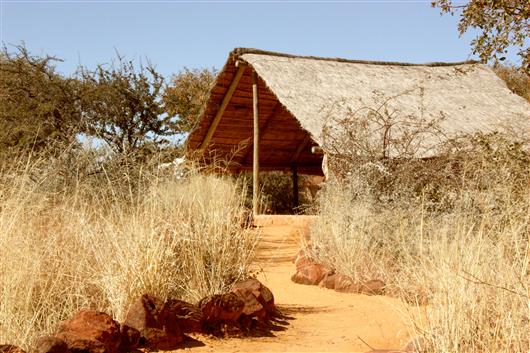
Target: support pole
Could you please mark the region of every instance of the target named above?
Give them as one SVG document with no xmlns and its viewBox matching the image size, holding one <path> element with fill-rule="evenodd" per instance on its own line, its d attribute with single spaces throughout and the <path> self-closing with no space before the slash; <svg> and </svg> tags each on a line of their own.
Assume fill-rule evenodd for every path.
<svg viewBox="0 0 530 353">
<path fill-rule="evenodd" d="M 258 102 L 258 96 L 257 75 L 255 71 L 252 71 L 252 81 L 253 103 L 253 170 L 253 214 L 258 216 L 259 212 L 259 147 L 259 125 Z"/>
<path fill-rule="evenodd" d="M 293 211 L 295 211 L 299 206 L 299 195 L 298 180 L 297 165 L 296 163 L 292 163 L 291 169 L 292 169 L 293 195 L 294 207 Z"/>
</svg>

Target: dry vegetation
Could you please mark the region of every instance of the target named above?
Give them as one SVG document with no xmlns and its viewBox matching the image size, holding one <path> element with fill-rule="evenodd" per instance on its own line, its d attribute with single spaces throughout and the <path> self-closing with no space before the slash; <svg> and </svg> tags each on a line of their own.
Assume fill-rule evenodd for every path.
<svg viewBox="0 0 530 353">
<path fill-rule="evenodd" d="M 240 228 L 240 216 L 243 209 L 243 190 L 228 178 L 196 173 L 183 181 L 161 175 L 153 168 L 129 165 L 124 161 L 115 161 L 96 168 L 93 161 L 99 157 L 65 153 L 52 161 L 32 158 L 11 161 L 2 168 L 0 175 L 0 246 L 2 253 L 0 265 L 0 341 L 28 348 L 37 335 L 53 330 L 58 322 L 70 316 L 81 307 L 102 309 L 121 321 L 129 303 L 145 292 L 162 298 L 173 297 L 196 301 L 206 295 L 226 290 L 234 281 L 246 275 L 257 239 L 256 233 Z"/>
<path fill-rule="evenodd" d="M 424 161 L 406 159 L 393 161 L 381 159 L 362 160 L 357 157 L 350 159 L 350 174 L 344 174 L 328 186 L 322 195 L 320 217 L 312 229 L 313 256 L 319 261 L 356 279 L 381 279 L 386 282 L 388 291 L 410 302 L 426 304 L 426 321 L 419 324 L 414 334 L 425 339 L 427 352 L 528 352 L 530 348 L 530 183 L 530 156 L 523 146 L 498 134 L 468 138 L 465 148 L 448 150 L 438 158 Z"/>
<path fill-rule="evenodd" d="M 513 92 L 530 101 L 530 74 L 521 72 L 514 67 L 498 65 L 494 69 L 496 73 L 506 84 L 509 89 Z"/>
</svg>

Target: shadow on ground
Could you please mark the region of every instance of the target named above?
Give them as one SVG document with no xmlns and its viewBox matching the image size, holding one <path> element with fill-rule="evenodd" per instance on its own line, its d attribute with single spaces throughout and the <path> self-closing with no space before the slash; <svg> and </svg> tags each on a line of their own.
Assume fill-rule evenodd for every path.
<svg viewBox="0 0 530 353">
<path fill-rule="evenodd" d="M 185 339 L 180 348 L 188 348 L 202 347 L 206 346 L 206 344 L 199 340 L 194 338 L 187 335 L 185 335 Z"/>
<path fill-rule="evenodd" d="M 289 305 L 279 305 L 278 307 L 281 312 L 285 315 L 289 317 L 290 315 L 303 314 L 311 314 L 329 312 L 331 311 L 331 309 L 326 307 L 307 306 Z M 292 317 L 290 317 L 290 319 L 295 319 Z"/>
</svg>

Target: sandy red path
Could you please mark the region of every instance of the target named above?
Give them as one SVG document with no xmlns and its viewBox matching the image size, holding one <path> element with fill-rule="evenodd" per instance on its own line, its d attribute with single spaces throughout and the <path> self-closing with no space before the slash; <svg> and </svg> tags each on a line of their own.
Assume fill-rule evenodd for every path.
<svg viewBox="0 0 530 353">
<path fill-rule="evenodd" d="M 307 231 L 308 224 L 312 221 L 312 216 L 263 216 L 257 219 L 262 235 L 254 265 L 263 269 L 258 279 L 271 289 L 274 294 L 276 303 L 282 312 L 292 318 L 283 331 L 274 331 L 272 337 L 256 337 L 240 339 L 213 339 L 202 336 L 195 337 L 205 345 L 186 349 L 198 352 L 365 352 L 370 350 L 358 337 L 378 349 L 401 349 L 410 339 L 410 318 L 415 309 L 407 306 L 397 299 L 381 296 L 370 296 L 347 293 L 341 293 L 315 286 L 298 285 L 289 280 L 294 271 L 292 259 L 299 249 L 300 239 Z"/>
</svg>

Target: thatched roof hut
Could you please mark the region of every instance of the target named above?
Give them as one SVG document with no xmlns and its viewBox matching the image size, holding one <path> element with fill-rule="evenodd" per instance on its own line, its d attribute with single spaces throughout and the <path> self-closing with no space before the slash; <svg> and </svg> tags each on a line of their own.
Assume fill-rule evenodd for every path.
<svg viewBox="0 0 530 353">
<path fill-rule="evenodd" d="M 233 171 L 253 170 L 253 97 L 256 98 L 257 108 L 259 169 L 265 171 L 277 170 L 288 171 L 295 165 L 299 173 L 322 175 L 321 164 L 322 156 L 311 152 L 311 147 L 323 143 L 323 129 L 329 118 L 330 108 L 340 102 L 340 111 L 334 111 L 334 115 L 379 104 L 381 97 L 388 98 L 393 110 L 408 116 L 419 115 L 428 120 L 443 116 L 442 127 L 447 135 L 495 130 L 522 120 L 530 136 L 530 103 L 508 90 L 507 86 L 488 66 L 474 62 L 416 64 L 388 62 L 356 61 L 351 60 L 297 56 L 251 49 L 239 49 L 231 52 L 225 65 L 218 75 L 198 125 L 190 135 L 186 144 L 189 150 L 202 150 L 204 156 L 229 157 Z M 256 85 L 257 95 L 253 96 L 253 81 Z"/>
</svg>

